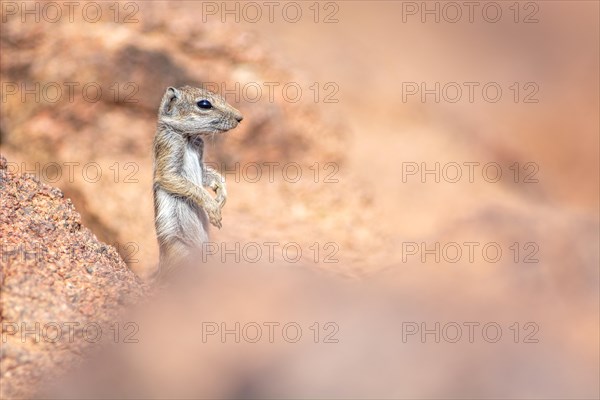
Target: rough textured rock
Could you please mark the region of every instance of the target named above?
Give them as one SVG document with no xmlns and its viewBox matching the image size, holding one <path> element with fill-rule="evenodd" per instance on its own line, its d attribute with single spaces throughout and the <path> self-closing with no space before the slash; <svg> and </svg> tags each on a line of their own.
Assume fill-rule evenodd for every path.
<svg viewBox="0 0 600 400">
<path fill-rule="evenodd" d="M 32 176 L 16 176 L 6 170 L 6 158 L 0 159 L 0 243 L 1 247 L 0 280 L 0 320 L 2 324 L 2 336 L 0 369 L 1 389 L 0 398 L 27 398 L 40 378 L 48 379 L 75 361 L 89 343 L 84 337 L 83 329 L 91 326 L 88 339 L 95 337 L 94 326 L 104 327 L 116 316 L 119 309 L 139 298 L 145 288 L 119 257 L 115 249 L 98 241 L 94 234 L 82 225 L 80 215 L 59 189 L 41 183 Z"/>
</svg>

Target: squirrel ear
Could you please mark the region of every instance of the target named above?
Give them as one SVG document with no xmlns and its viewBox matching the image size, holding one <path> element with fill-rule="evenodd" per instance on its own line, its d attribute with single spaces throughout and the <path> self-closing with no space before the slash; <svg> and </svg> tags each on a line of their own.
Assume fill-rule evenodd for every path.
<svg viewBox="0 0 600 400">
<path fill-rule="evenodd" d="M 180 91 L 173 87 L 168 87 L 162 100 L 161 105 L 161 110 L 164 114 L 169 115 L 172 113 L 174 106 L 181 97 Z"/>
</svg>

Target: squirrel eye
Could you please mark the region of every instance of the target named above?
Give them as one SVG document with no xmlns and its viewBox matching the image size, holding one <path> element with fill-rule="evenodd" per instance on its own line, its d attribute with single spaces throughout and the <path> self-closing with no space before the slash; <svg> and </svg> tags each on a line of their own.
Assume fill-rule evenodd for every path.
<svg viewBox="0 0 600 400">
<path fill-rule="evenodd" d="M 197 106 L 200 108 L 204 109 L 208 109 L 212 108 L 212 104 L 207 100 L 201 100 L 197 102 Z"/>
</svg>

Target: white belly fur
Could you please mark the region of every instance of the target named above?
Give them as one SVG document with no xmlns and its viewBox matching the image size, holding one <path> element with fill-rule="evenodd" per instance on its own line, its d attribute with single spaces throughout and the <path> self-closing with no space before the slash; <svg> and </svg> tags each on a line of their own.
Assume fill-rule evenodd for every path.
<svg viewBox="0 0 600 400">
<path fill-rule="evenodd" d="M 182 240 L 186 245 L 198 248 L 204 243 L 208 241 L 207 226 L 207 217 L 205 211 L 190 201 L 172 195 L 159 188 L 157 192 L 157 207 L 158 213 L 156 218 L 157 232 L 159 239 L 159 243 L 166 243 L 174 239 Z M 200 165 L 198 151 L 191 146 L 186 148 L 186 151 L 184 155 L 182 175 L 194 184 L 201 187 L 202 185 L 202 168 Z"/>
</svg>

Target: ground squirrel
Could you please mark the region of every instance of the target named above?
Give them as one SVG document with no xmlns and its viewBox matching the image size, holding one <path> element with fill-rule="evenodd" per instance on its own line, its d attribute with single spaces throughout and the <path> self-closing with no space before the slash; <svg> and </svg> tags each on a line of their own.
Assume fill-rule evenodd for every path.
<svg viewBox="0 0 600 400">
<path fill-rule="evenodd" d="M 154 177 L 153 184 L 155 219 L 155 226 L 160 250 L 159 273 L 163 275 L 192 252 L 208 240 L 207 227 L 207 220 L 216 227 L 221 228 L 221 210 L 227 198 L 225 182 L 221 175 L 203 164 L 204 137 L 225 132 L 236 127 L 243 120 L 241 113 L 225 101 L 221 96 L 200 88 L 187 86 L 179 88 L 168 87 L 162 99 L 158 113 L 158 121 L 154 144 Z M 212 189 L 217 195 L 214 199 L 206 188 Z"/>
</svg>

